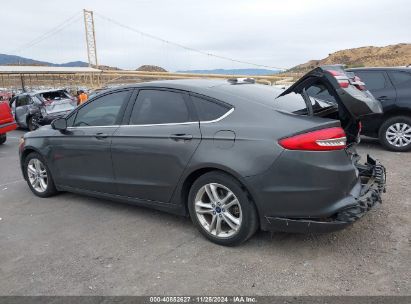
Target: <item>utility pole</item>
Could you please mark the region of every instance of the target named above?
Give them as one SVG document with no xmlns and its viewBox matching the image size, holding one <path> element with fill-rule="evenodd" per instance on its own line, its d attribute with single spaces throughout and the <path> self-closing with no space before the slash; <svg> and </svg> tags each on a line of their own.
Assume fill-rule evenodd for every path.
<svg viewBox="0 0 411 304">
<path fill-rule="evenodd" d="M 93 11 L 89 11 L 85 9 L 83 9 L 84 20 L 85 28 L 86 42 L 88 58 L 89 66 L 90 67 L 98 68 L 97 51 L 96 44 L 95 29 L 94 24 Z"/>
</svg>

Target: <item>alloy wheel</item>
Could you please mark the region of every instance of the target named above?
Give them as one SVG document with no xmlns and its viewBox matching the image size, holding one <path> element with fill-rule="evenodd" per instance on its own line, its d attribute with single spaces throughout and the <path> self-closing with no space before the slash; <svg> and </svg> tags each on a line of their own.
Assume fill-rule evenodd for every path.
<svg viewBox="0 0 411 304">
<path fill-rule="evenodd" d="M 46 192 L 48 184 L 48 180 L 47 171 L 44 165 L 39 159 L 34 158 L 29 160 L 29 162 L 27 166 L 27 175 L 30 183 L 34 190 L 40 193 Z"/>
<path fill-rule="evenodd" d="M 401 123 L 396 123 L 388 127 L 386 131 L 386 138 L 389 144 L 390 144 L 396 147 L 401 147 L 408 146 L 411 142 L 411 126 L 406 123 L 400 122 Z"/>
<path fill-rule="evenodd" d="M 225 186 L 217 183 L 208 183 L 199 189 L 195 197 L 195 210 L 197 218 L 204 230 L 213 236 L 220 238 L 228 238 L 233 236 L 238 233 L 242 222 L 242 209 L 239 201 L 233 192 Z"/>
</svg>

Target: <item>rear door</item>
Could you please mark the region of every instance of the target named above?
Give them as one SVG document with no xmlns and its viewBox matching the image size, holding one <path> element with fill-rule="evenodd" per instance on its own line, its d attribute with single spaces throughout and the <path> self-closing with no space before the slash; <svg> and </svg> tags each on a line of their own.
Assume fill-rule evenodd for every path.
<svg viewBox="0 0 411 304">
<path fill-rule="evenodd" d="M 119 195 L 146 200 L 162 202 L 169 202 L 175 188 L 184 170 L 200 142 L 201 138 L 199 123 L 189 99 L 185 92 L 154 88 L 139 90 L 136 101 L 130 112 L 130 118 L 114 134 L 112 144 L 112 156 L 114 172 Z"/>
<path fill-rule="evenodd" d="M 16 122 L 21 126 L 23 127 L 27 127 L 27 115 L 29 114 L 29 110 L 31 98 L 28 94 L 21 94 L 23 95 L 19 95 L 14 103 L 14 110 Z"/>
<path fill-rule="evenodd" d="M 410 109 L 411 105 L 411 69 L 407 70 L 409 71 L 404 70 L 398 71 L 393 70 L 388 72 L 388 74 L 396 89 L 397 96 L 396 101 L 396 106 L 400 108 Z"/>
<path fill-rule="evenodd" d="M 394 87 L 391 83 L 385 71 L 364 71 L 358 70 L 353 72 L 360 77 L 362 81 L 366 84 L 367 89 L 372 93 L 375 98 L 381 102 L 384 108 L 388 108 L 395 104 L 396 98 L 396 91 Z"/>
</svg>

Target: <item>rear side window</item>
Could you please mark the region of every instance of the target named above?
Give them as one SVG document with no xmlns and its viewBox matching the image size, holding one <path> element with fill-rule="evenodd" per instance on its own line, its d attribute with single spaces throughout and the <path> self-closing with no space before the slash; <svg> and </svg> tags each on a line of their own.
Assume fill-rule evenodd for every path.
<svg viewBox="0 0 411 304">
<path fill-rule="evenodd" d="M 129 94 L 129 91 L 122 91 L 113 93 L 97 98 L 89 103 L 80 108 L 77 112 L 75 119 L 74 125 L 75 127 L 88 126 L 109 126 L 114 125 L 119 117 L 121 108 L 125 103 Z"/>
<path fill-rule="evenodd" d="M 370 91 L 383 89 L 386 88 L 386 80 L 383 72 L 375 72 L 355 71 L 355 74 L 359 76 L 364 83 L 366 84 L 366 88 L 370 90 Z"/>
<path fill-rule="evenodd" d="M 137 100 L 133 108 L 130 120 L 130 124 L 135 125 L 154 124 L 177 123 L 190 122 L 190 113 L 182 94 L 175 92 L 159 90 L 141 90 L 138 95 Z"/>
<path fill-rule="evenodd" d="M 230 110 L 230 108 L 219 103 L 211 101 L 201 98 L 195 96 L 191 96 L 191 98 L 194 104 L 198 114 L 200 122 L 201 121 L 210 121 L 218 119 Z"/>
<path fill-rule="evenodd" d="M 390 71 L 389 74 L 391 79 L 396 86 L 400 86 L 407 85 L 407 86 L 411 85 L 411 73 L 404 72 L 398 71 Z"/>
</svg>

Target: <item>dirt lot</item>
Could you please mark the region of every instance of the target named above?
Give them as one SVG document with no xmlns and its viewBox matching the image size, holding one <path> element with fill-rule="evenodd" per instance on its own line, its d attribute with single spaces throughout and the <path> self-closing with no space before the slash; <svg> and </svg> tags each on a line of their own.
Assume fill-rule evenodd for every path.
<svg viewBox="0 0 411 304">
<path fill-rule="evenodd" d="M 396 153 L 384 151 L 375 141 L 367 140 L 358 149 L 362 155 L 369 153 L 377 157 L 386 165 L 388 172 L 388 185 L 383 204 L 373 210 L 361 220 L 344 231 L 323 235 L 304 235 L 261 232 L 244 245 L 234 248 L 220 247 L 205 240 L 195 229 L 188 219 L 146 209 L 67 193 L 48 199 L 41 199 L 32 195 L 22 178 L 18 164 L 17 145 L 22 131 L 11 132 L 8 142 L 0 148 L 0 295 L 147 295 L 151 294 L 184 295 L 236 295 L 240 294 L 255 295 L 411 295 L 411 186 L 411 153 Z"/>
</svg>

